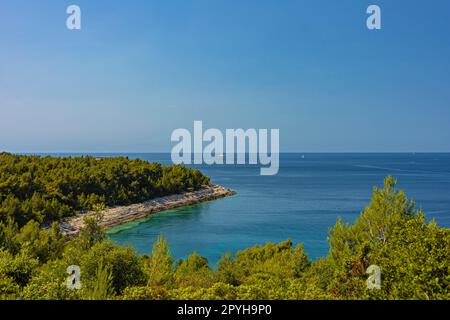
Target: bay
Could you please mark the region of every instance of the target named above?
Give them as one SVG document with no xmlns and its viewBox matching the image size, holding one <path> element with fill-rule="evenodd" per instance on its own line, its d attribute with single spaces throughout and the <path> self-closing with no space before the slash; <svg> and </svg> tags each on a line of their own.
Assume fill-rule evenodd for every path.
<svg viewBox="0 0 450 320">
<path fill-rule="evenodd" d="M 356 154 L 347 153 L 337 154 L 286 153 L 280 155 L 280 170 L 277 176 L 260 176 L 259 166 L 241 165 L 195 166 L 211 177 L 212 182 L 231 188 L 237 192 L 236 196 L 160 213 L 143 220 L 116 227 L 109 231 L 109 237 L 118 244 L 132 246 L 141 254 L 150 253 L 153 242 L 161 233 L 168 240 L 172 254 L 178 259 L 185 258 L 195 251 L 207 258 L 213 267 L 225 252 L 236 252 L 254 245 L 291 239 L 295 243 L 302 243 L 309 257 L 313 260 L 328 253 L 327 237 L 329 228 L 341 217 L 346 221 L 352 222 L 369 202 L 374 186 L 381 186 L 385 177 L 391 175 L 397 179 L 399 188 L 405 190 L 408 197 L 416 200 L 416 207 L 424 210 L 429 219 L 435 219 L 441 227 L 450 227 L 450 154 L 386 154 L 378 153 Z M 170 154 L 126 154 L 131 158 L 138 158 L 170 164 Z M 109 154 L 113 156 L 125 154 Z"/>
</svg>

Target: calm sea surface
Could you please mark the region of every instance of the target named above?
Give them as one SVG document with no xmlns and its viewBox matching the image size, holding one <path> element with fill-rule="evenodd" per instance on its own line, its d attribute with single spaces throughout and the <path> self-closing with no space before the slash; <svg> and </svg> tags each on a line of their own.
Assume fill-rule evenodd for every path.
<svg viewBox="0 0 450 320">
<path fill-rule="evenodd" d="M 407 196 L 414 199 L 418 208 L 423 209 L 429 218 L 435 218 L 440 226 L 450 227 L 450 154 L 282 154 L 280 160 L 280 170 L 277 176 L 259 176 L 259 166 L 198 166 L 201 170 L 212 178 L 212 182 L 226 186 L 236 191 L 236 196 L 157 214 L 145 220 L 131 223 L 113 229 L 109 236 L 114 241 L 122 245 L 131 245 L 140 253 L 149 253 L 156 237 L 161 233 L 167 238 L 173 255 L 177 258 L 185 258 L 194 251 L 207 258 L 213 267 L 224 253 L 237 251 L 254 245 L 291 239 L 296 243 L 303 243 L 307 253 L 313 260 L 328 253 L 327 235 L 329 227 L 335 224 L 340 215 L 344 220 L 352 222 L 369 202 L 373 187 L 382 185 L 384 177 L 391 175 L 398 179 L 398 186 L 406 192 Z M 140 158 L 165 164 L 171 163 L 169 154 L 127 154 L 131 158 Z"/>
</svg>

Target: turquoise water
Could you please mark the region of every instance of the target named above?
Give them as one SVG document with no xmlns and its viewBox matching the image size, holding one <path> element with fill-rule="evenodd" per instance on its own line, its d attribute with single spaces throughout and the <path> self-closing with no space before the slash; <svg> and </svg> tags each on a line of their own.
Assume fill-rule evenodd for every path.
<svg viewBox="0 0 450 320">
<path fill-rule="evenodd" d="M 303 243 L 307 253 L 313 260 L 328 253 L 327 235 L 329 227 L 334 225 L 340 215 L 344 220 L 352 222 L 369 202 L 374 185 L 381 186 L 385 176 L 392 175 L 399 180 L 399 188 L 404 189 L 409 197 L 415 199 L 418 208 L 422 208 L 429 218 L 435 218 L 440 226 L 450 227 L 450 154 L 303 154 L 282 154 L 280 160 L 280 170 L 277 176 L 259 176 L 259 166 L 198 166 L 202 171 L 211 177 L 213 182 L 231 188 L 237 192 L 236 196 L 157 214 L 145 220 L 124 225 L 112 230 L 111 239 L 119 244 L 132 246 L 140 253 L 149 253 L 153 242 L 160 233 L 168 239 L 172 254 L 178 259 L 186 257 L 194 251 L 208 258 L 213 267 L 224 253 L 237 251 L 254 245 L 291 239 L 296 243 Z M 129 154 L 130 159 L 135 157 L 170 164 L 170 154 Z"/>
</svg>

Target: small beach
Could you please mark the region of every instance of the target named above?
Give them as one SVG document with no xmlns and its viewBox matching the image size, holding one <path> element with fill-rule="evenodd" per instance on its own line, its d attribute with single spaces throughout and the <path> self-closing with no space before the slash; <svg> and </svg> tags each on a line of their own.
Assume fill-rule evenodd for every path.
<svg viewBox="0 0 450 320">
<path fill-rule="evenodd" d="M 164 211 L 222 198 L 234 195 L 234 191 L 219 185 L 214 185 L 210 186 L 205 186 L 200 190 L 156 198 L 150 200 L 142 203 L 134 204 L 127 206 L 118 206 L 113 208 L 109 208 L 100 212 L 101 217 L 100 226 L 107 228 L 111 228 L 126 223 L 142 219 L 156 213 Z M 66 219 L 60 223 L 60 230 L 66 235 L 71 237 L 77 235 L 82 228 L 84 223 L 84 217 L 89 216 L 93 216 L 97 212 L 88 212 L 83 214 L 79 214 L 73 217 Z"/>
</svg>

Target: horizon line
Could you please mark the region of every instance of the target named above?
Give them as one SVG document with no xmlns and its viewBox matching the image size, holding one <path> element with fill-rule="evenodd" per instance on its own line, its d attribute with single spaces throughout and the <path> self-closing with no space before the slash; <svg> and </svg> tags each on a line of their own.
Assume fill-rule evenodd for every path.
<svg viewBox="0 0 450 320">
<path fill-rule="evenodd" d="M 282 151 L 277 154 L 446 154 L 450 153 L 450 151 Z M 171 152 L 163 151 L 9 151 L 1 150 L 0 153 L 23 154 L 28 154 L 26 155 L 35 154 L 171 154 Z M 247 151 L 245 154 L 249 154 Z M 194 152 L 189 154 L 195 154 Z"/>
</svg>

